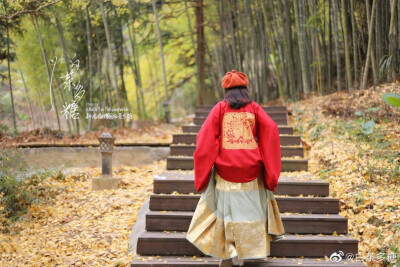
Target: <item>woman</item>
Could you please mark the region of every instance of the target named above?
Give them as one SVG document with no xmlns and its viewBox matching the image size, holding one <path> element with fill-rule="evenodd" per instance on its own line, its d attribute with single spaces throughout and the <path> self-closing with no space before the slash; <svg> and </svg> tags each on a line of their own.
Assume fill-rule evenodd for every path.
<svg viewBox="0 0 400 267">
<path fill-rule="evenodd" d="M 225 75 L 222 80 L 222 85 L 225 90 L 225 98 L 214 106 L 206 119 L 197 136 L 196 141 L 197 145 L 194 155 L 195 186 L 201 197 L 191 222 L 186 238 L 205 254 L 219 258 L 221 266 L 244 265 L 244 259 L 256 259 L 265 258 L 270 255 L 270 241 L 282 238 L 284 231 L 278 207 L 273 193 L 278 183 L 281 167 L 281 159 L 279 134 L 277 125 L 265 112 L 260 105 L 250 99 L 247 88 L 248 84 L 247 76 L 243 73 L 233 70 Z"/>
</svg>

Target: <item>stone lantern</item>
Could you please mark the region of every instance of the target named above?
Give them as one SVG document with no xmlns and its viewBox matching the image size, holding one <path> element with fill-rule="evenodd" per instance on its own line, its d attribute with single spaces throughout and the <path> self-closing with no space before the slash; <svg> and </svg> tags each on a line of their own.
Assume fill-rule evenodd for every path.
<svg viewBox="0 0 400 267">
<path fill-rule="evenodd" d="M 102 175 L 112 175 L 112 155 L 115 138 L 111 133 L 105 132 L 106 133 L 102 133 L 98 139 L 100 144 L 100 149 L 102 157 Z"/>
<path fill-rule="evenodd" d="M 113 149 L 115 138 L 111 133 L 106 132 L 102 133 L 98 139 L 100 144 L 100 148 L 102 159 L 102 177 L 93 178 L 92 183 L 92 189 L 94 190 L 113 189 L 117 188 L 121 178 L 112 177 L 112 157 Z"/>
</svg>

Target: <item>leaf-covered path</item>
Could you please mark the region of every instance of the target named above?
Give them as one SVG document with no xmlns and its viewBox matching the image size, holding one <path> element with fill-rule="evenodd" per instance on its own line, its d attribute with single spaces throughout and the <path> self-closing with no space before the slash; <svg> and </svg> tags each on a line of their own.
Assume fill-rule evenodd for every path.
<svg viewBox="0 0 400 267">
<path fill-rule="evenodd" d="M 292 123 L 297 131 L 302 135 L 308 147 L 309 171 L 330 182 L 331 195 L 340 199 L 342 204 L 340 214 L 348 218 L 349 234 L 360 240 L 359 247 L 359 253 L 363 255 L 370 253 L 375 257 L 382 252 L 386 258 L 389 254 L 397 256 L 396 260 L 390 261 L 400 263 L 400 215 L 399 211 L 400 203 L 400 134 L 400 110 L 386 105 L 380 97 L 384 93 L 399 90 L 399 83 L 379 87 L 375 89 L 355 91 L 349 94 L 345 93 L 337 93 L 327 96 L 315 97 L 292 105 L 293 110 Z M 370 121 L 376 122 L 371 134 L 365 130 L 365 124 Z"/>
<path fill-rule="evenodd" d="M 9 228 L 9 233 L 0 233 L 0 265 L 18 266 L 127 266 L 131 261 L 132 255 L 128 245 L 132 227 L 135 223 L 138 211 L 152 189 L 153 175 L 161 173 L 165 168 L 165 160 L 153 164 L 137 167 L 124 167 L 115 169 L 114 175 L 123 178 L 119 188 L 115 190 L 103 191 L 91 191 L 91 178 L 99 175 L 101 170 L 97 168 L 91 169 L 66 169 L 67 176 L 65 180 L 60 182 L 50 180 L 51 186 L 57 189 L 58 194 L 46 205 L 39 205 L 30 209 L 27 218 Z"/>
</svg>

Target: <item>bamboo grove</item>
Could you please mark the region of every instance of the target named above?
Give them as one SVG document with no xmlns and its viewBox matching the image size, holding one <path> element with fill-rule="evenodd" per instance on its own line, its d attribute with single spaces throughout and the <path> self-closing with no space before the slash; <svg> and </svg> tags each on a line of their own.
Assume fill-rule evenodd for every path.
<svg viewBox="0 0 400 267">
<path fill-rule="evenodd" d="M 274 1 L 226 1 L 218 1 L 218 15 L 213 23 L 219 24 L 214 36 L 219 36 L 219 41 L 210 52 L 210 62 L 217 62 L 213 65 L 216 70 L 215 81 L 225 71 L 235 67 L 249 73 L 255 98 L 259 101 L 264 102 L 279 97 L 286 99 L 297 100 L 314 92 L 324 94 L 336 91 L 357 89 L 389 81 L 397 80 L 399 76 L 400 20 L 400 1 L 378 0 L 373 1 L 345 0 L 317 1 L 290 0 Z"/>
<path fill-rule="evenodd" d="M 218 0 L 167 1 L 153 0 L 64 0 L 20 1 L 2 0 L 0 6 L 0 64 L 1 85 L 0 98 L 1 120 L 9 120 L 16 131 L 18 122 L 25 120 L 33 122 L 31 127 L 46 127 L 78 133 L 81 128 L 88 130 L 98 127 L 97 122 L 87 119 L 82 111 L 79 120 L 68 120 L 61 116 L 63 104 L 77 97 L 73 90 L 61 90 L 65 74 L 74 73 L 86 91 L 78 105 L 79 110 L 84 110 L 88 103 L 96 103 L 104 107 L 125 107 L 139 120 L 164 118 L 163 104 L 168 104 L 173 116 L 183 116 L 198 104 L 210 104 L 222 99 L 224 92 L 220 85 L 220 78 L 228 71 L 235 69 L 248 73 L 250 83 L 249 88 L 254 100 L 263 103 L 280 98 L 283 102 L 294 101 L 316 94 L 326 94 L 336 91 L 350 91 L 398 80 L 400 71 L 400 0 Z M 79 59 L 79 69 L 70 64 Z"/>
</svg>

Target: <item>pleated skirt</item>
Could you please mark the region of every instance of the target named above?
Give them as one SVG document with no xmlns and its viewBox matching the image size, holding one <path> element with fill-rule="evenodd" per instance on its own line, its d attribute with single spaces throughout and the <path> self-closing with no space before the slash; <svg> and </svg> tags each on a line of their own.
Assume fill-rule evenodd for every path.
<svg viewBox="0 0 400 267">
<path fill-rule="evenodd" d="M 207 255 L 222 259 L 227 259 L 235 257 L 239 259 L 256 259 L 265 258 L 270 255 L 270 241 L 281 239 L 285 233 L 277 203 L 272 192 L 264 187 L 261 176 L 251 182 L 243 183 L 235 183 L 225 180 L 218 175 L 213 168 L 211 174 L 210 181 L 205 191 L 202 193 L 190 225 L 186 238 L 202 252 Z"/>
</svg>

